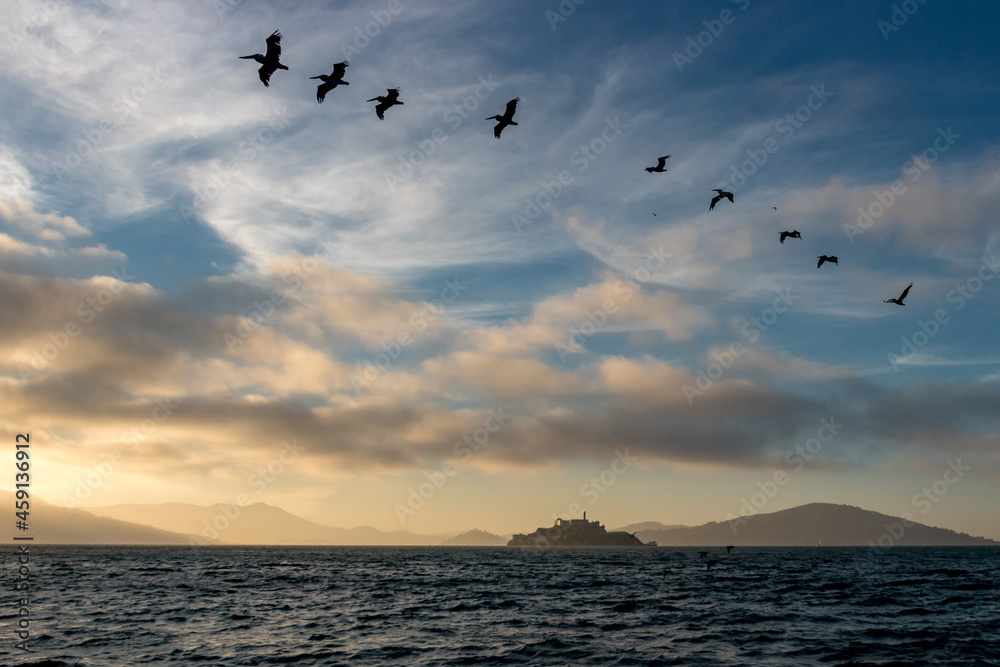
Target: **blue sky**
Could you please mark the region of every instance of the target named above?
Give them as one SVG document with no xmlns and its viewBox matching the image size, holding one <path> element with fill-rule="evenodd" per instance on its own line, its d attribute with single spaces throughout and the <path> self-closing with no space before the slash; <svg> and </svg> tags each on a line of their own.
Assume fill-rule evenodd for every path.
<svg viewBox="0 0 1000 667">
<path fill-rule="evenodd" d="M 1000 355 L 997 351 L 1000 170 L 995 8 L 981 3 L 805 3 L 744 0 L 706 3 L 478 2 L 270 3 L 221 0 L 215 3 L 6 3 L 0 135 L 0 287 L 3 291 L 3 423 L 46 444 L 34 488 L 51 501 L 82 506 L 134 502 L 230 502 L 243 492 L 325 524 L 425 531 L 526 531 L 582 508 L 611 526 L 642 520 L 694 524 L 736 515 L 757 492 L 755 512 L 816 501 L 846 503 L 1000 539 L 993 507 L 999 480 Z M 250 60 L 276 28 L 283 33 L 283 70 L 264 88 Z M 348 83 L 315 102 L 315 77 L 346 58 Z M 487 120 L 516 96 L 516 122 L 497 142 Z M 395 86 L 403 102 L 379 121 L 367 100 Z M 247 480 L 270 464 L 272 475 L 263 490 Z M 795 452 L 812 439 L 815 452 L 799 468 Z M 904 307 L 882 302 L 914 284 Z M 736 198 L 707 208 L 717 186 Z M 643 171 L 669 153 L 666 174 Z M 820 441 L 823 418 L 843 426 Z M 778 471 L 790 471 L 787 482 L 765 494 Z M 839 264 L 815 268 L 821 254 L 839 256 Z M 476 451 L 459 445 L 478 433 L 483 442 Z M 803 236 L 778 243 L 778 232 L 795 229 Z"/>
</svg>

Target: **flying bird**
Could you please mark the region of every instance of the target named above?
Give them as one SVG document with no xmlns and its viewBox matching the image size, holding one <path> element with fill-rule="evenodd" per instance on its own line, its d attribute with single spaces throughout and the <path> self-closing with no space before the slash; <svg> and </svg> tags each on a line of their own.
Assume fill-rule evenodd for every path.
<svg viewBox="0 0 1000 667">
<path fill-rule="evenodd" d="M 790 232 L 785 231 L 780 232 L 780 243 L 784 243 L 785 238 L 792 238 L 801 239 L 801 235 L 799 231 L 794 230 Z"/>
<path fill-rule="evenodd" d="M 277 30 L 266 39 L 267 47 L 266 54 L 256 54 L 238 57 L 242 59 L 251 59 L 262 65 L 258 70 L 260 79 L 265 86 L 269 88 L 269 80 L 272 74 L 278 69 L 288 70 L 288 67 L 280 63 L 281 47 L 281 33 Z"/>
<path fill-rule="evenodd" d="M 399 92 L 398 88 L 387 89 L 387 95 L 369 99 L 368 102 L 375 101 L 379 101 L 375 108 L 376 113 L 380 120 L 384 120 L 384 112 L 391 107 L 395 105 L 400 105 L 405 104 L 398 100 Z"/>
<path fill-rule="evenodd" d="M 658 158 L 658 164 L 654 167 L 648 167 L 644 169 L 649 173 L 660 172 L 664 172 L 668 171 L 665 167 L 665 161 L 671 157 L 670 155 L 666 155 Z"/>
<path fill-rule="evenodd" d="M 321 103 L 324 101 L 326 94 L 339 85 L 350 85 L 349 82 L 343 81 L 349 61 L 345 61 L 333 64 L 333 72 L 329 75 L 322 75 L 311 77 L 309 79 L 319 79 L 323 81 L 317 88 L 317 102 Z"/>
<path fill-rule="evenodd" d="M 734 201 L 734 197 L 732 193 L 725 191 L 721 189 L 713 189 L 718 193 L 711 201 L 710 206 L 710 210 L 713 210 L 715 205 L 723 198 L 728 198 L 731 203 L 735 202 Z"/>
<path fill-rule="evenodd" d="M 726 547 L 727 554 L 732 552 L 732 549 L 735 547 L 732 545 L 730 545 Z"/>
<path fill-rule="evenodd" d="M 898 298 L 893 298 L 883 301 L 886 303 L 893 303 L 901 306 L 905 306 L 904 301 L 910 289 L 913 285 L 912 281 L 903 291 Z"/>
<path fill-rule="evenodd" d="M 824 262 L 831 262 L 839 265 L 838 258 L 835 256 L 830 256 L 822 255 L 818 257 L 819 261 L 817 264 L 817 268 L 820 268 Z"/>
<path fill-rule="evenodd" d="M 486 118 L 486 120 L 496 120 L 497 124 L 494 128 L 494 136 L 499 139 L 504 128 L 510 125 L 518 126 L 518 124 L 512 120 L 520 97 L 516 97 L 508 102 L 503 115 L 496 115 Z"/>
</svg>

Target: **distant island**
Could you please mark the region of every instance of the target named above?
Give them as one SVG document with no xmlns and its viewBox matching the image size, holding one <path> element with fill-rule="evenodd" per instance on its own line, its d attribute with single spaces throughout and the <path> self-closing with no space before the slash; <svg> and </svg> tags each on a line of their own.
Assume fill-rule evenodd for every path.
<svg viewBox="0 0 1000 667">
<path fill-rule="evenodd" d="M 441 546 L 504 546 L 507 542 L 506 538 L 481 530 L 475 529 L 463 533 L 448 539 L 441 543 Z"/>
<path fill-rule="evenodd" d="M 553 526 L 548 528 L 539 528 L 530 534 L 515 534 L 506 546 L 647 546 L 633 534 L 622 531 L 609 532 L 598 521 L 587 521 L 585 511 L 583 519 L 567 519 L 557 518 Z M 656 546 L 653 542 L 650 546 Z"/>
</svg>

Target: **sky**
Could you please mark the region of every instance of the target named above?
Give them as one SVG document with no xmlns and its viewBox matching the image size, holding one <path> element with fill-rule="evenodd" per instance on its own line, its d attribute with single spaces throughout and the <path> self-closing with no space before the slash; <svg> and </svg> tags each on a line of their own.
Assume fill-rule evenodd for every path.
<svg viewBox="0 0 1000 667">
<path fill-rule="evenodd" d="M 746 0 L 610 3 L 593 0 L 482 2 L 78 2 L 4 2 L 0 112 L 0 415 L 8 439 L 31 433 L 33 494 L 58 504 L 84 508 L 125 503 L 269 503 L 326 525 L 424 532 L 525 532 L 583 512 L 611 528 L 642 520 L 692 525 L 816 502 L 843 503 L 1000 540 L 1000 471 L 1000 300 L 998 6 L 925 0 L 832 3 Z M 274 30 L 281 30 L 284 65 L 264 87 L 251 60 Z M 349 59 L 345 81 L 317 105 L 313 78 Z M 516 123 L 496 139 L 489 120 L 517 97 Z M 397 86 L 402 100 L 379 120 L 369 99 Z M 708 209 L 716 187 L 735 195 Z M 886 302 L 914 283 L 902 306 Z M 666 173 L 645 172 L 666 154 Z M 839 258 L 816 269 L 820 254 Z"/>
</svg>

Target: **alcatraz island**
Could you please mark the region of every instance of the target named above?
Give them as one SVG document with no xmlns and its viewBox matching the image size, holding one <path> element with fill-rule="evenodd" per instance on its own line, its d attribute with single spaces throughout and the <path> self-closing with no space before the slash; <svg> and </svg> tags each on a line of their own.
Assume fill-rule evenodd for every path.
<svg viewBox="0 0 1000 667">
<path fill-rule="evenodd" d="M 635 534 L 622 531 L 609 532 L 597 521 L 587 521 L 585 511 L 582 519 L 567 519 L 557 518 L 553 526 L 546 528 L 542 527 L 530 534 L 515 534 L 506 546 L 582 546 L 586 547 L 599 546 L 656 546 L 655 542 L 645 544 L 634 536 Z"/>
</svg>

